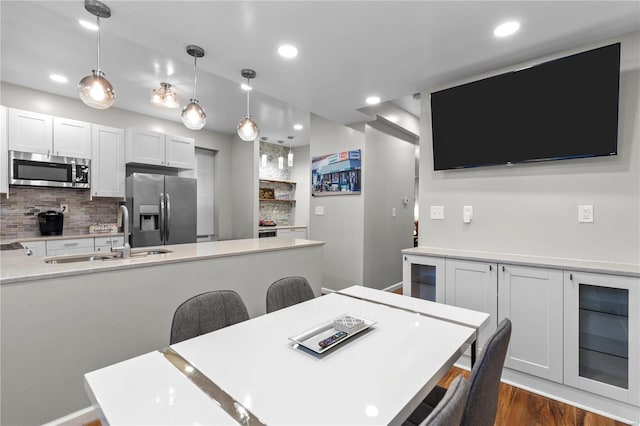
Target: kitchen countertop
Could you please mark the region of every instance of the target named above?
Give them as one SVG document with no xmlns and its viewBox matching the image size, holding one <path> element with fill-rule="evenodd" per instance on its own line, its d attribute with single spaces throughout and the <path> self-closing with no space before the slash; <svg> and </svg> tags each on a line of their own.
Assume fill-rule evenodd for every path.
<svg viewBox="0 0 640 426">
<path fill-rule="evenodd" d="M 193 261 L 211 258 L 233 256 L 281 250 L 297 249 L 324 245 L 325 242 L 299 239 L 257 238 L 249 239 L 220 241 L 138 248 L 140 250 L 167 249 L 173 252 L 168 253 L 121 259 L 102 260 L 52 264 L 45 263 L 46 257 L 27 256 L 24 250 L 15 250 L 3 251 L 0 260 L 0 284 L 9 284 L 58 277 L 87 274 L 112 270 L 117 270 L 181 262 Z M 95 255 L 105 255 L 101 251 Z"/>
<path fill-rule="evenodd" d="M 307 226 L 305 225 L 296 226 L 294 225 L 277 225 L 275 226 L 260 226 L 258 227 L 260 231 L 265 230 L 271 230 L 286 229 L 303 228 L 307 228 Z"/>
<path fill-rule="evenodd" d="M 635 277 L 640 277 L 640 264 L 623 263 L 578 259 L 536 256 L 506 253 L 490 252 L 432 247 L 415 247 L 402 250 L 402 254 L 427 256 L 499 263 L 505 263 L 524 266 L 541 267 L 574 271 L 579 271 L 620 275 Z"/>
</svg>

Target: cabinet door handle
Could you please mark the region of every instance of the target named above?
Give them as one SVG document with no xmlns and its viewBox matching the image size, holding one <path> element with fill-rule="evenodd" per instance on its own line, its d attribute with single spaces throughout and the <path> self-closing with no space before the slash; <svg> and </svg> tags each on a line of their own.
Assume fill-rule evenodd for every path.
<svg viewBox="0 0 640 426">
<path fill-rule="evenodd" d="M 492 265 L 489 265 L 489 271 L 492 271 L 493 270 Z"/>
<path fill-rule="evenodd" d="M 505 272 L 506 270 L 504 266 L 502 266 L 502 271 Z"/>
<path fill-rule="evenodd" d="M 80 243 L 76 242 L 73 242 L 75 243 L 65 243 L 64 246 L 67 247 L 77 246 Z"/>
<path fill-rule="evenodd" d="M 570 281 L 573 281 L 573 275 L 571 272 L 569 276 Z"/>
</svg>

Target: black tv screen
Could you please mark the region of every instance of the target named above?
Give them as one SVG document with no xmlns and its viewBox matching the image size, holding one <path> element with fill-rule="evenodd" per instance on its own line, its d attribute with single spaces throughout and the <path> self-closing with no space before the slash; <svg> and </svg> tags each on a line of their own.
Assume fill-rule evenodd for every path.
<svg viewBox="0 0 640 426">
<path fill-rule="evenodd" d="M 617 155 L 619 81 L 620 67 L 620 42 L 534 66 L 431 93 L 434 170 L 440 170 L 535 161 Z"/>
</svg>

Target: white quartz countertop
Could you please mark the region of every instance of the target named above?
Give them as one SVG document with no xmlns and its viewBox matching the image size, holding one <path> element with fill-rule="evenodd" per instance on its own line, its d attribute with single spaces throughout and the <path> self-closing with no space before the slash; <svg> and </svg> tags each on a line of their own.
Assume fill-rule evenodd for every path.
<svg viewBox="0 0 640 426">
<path fill-rule="evenodd" d="M 266 231 L 271 230 L 286 229 L 290 229 L 307 228 L 307 226 L 305 225 L 296 226 L 294 225 L 278 225 L 274 226 L 259 226 L 259 230 L 261 231 L 266 230 Z"/>
<path fill-rule="evenodd" d="M 45 241 L 60 240 L 89 238 L 102 237 L 121 236 L 125 235 L 121 232 L 116 233 L 101 233 L 68 235 L 44 236 L 38 236 L 19 238 L 4 239 L 0 240 L 0 243 L 5 244 L 5 243 L 22 242 Z"/>
<path fill-rule="evenodd" d="M 139 256 L 123 259 L 87 261 L 68 263 L 49 264 L 45 262 L 48 257 L 27 256 L 24 250 L 10 250 L 0 252 L 0 285 L 65 276 L 88 274 L 112 270 L 117 270 L 207 259 L 281 250 L 287 250 L 318 246 L 322 246 L 325 242 L 300 239 L 266 238 L 251 239 L 233 240 L 161 246 L 155 248 L 169 249 L 171 253 L 158 254 L 141 257 Z M 155 247 L 145 247 L 133 250 L 150 250 Z M 103 255 L 106 253 L 96 253 L 96 255 Z"/>
<path fill-rule="evenodd" d="M 592 260 L 550 257 L 493 252 L 467 250 L 431 247 L 415 247 L 402 250 L 402 254 L 411 255 L 417 255 L 447 258 L 502 263 L 525 266 L 543 267 L 557 269 L 621 275 L 635 277 L 640 277 L 640 264 L 608 262 Z"/>
</svg>

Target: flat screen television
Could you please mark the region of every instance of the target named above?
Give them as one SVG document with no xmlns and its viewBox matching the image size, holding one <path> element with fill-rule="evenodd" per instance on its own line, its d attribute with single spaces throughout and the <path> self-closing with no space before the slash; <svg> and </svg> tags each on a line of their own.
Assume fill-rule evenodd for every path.
<svg viewBox="0 0 640 426">
<path fill-rule="evenodd" d="M 522 69 L 431 93 L 434 170 L 441 170 L 536 161 L 617 155 L 617 147 L 620 58 L 620 42 Z"/>
</svg>

